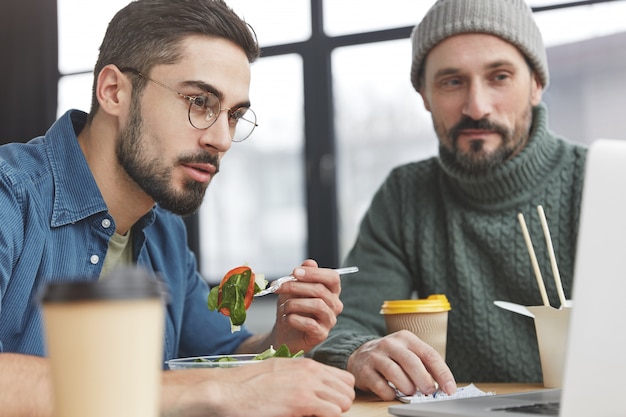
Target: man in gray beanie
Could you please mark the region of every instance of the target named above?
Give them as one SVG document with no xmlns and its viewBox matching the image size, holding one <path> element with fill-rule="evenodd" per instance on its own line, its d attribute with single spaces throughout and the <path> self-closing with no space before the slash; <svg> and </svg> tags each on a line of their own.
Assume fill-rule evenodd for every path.
<svg viewBox="0 0 626 417">
<path fill-rule="evenodd" d="M 570 297 L 586 150 L 555 135 L 547 128 L 547 109 L 540 101 L 549 81 L 546 52 L 531 10 L 523 0 L 438 0 L 412 32 L 413 57 L 410 77 L 432 119 L 440 143 L 439 156 L 395 168 L 376 194 L 362 222 L 357 240 L 344 263 L 359 266 L 361 272 L 342 281 L 341 299 L 345 307 L 328 339 L 312 351 L 315 359 L 353 372 L 358 390 L 372 391 L 386 401 L 397 395 L 391 384 L 405 394 L 434 392 L 437 385 L 448 394 L 456 391 L 456 380 L 468 382 L 541 382 L 542 375 L 533 320 L 497 308 L 493 302 L 500 299 L 526 305 L 541 305 L 541 298 L 517 218 L 518 213 L 525 213 L 531 236 L 543 236 L 536 206 L 543 205 L 548 220 L 566 296 Z M 421 299 L 433 294 L 446 294 L 450 305 L 445 359 L 411 332 L 401 331 L 387 335 L 385 321 L 379 310 L 385 300 L 411 299 L 416 294 Z M 549 254 L 542 244 L 535 248 L 540 266 L 550 266 Z M 557 301 L 553 280 L 546 280 L 548 294 Z"/>
</svg>

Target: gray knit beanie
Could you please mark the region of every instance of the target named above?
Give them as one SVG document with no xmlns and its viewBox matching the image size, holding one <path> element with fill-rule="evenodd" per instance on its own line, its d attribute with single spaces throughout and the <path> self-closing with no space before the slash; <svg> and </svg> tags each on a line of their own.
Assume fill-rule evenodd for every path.
<svg viewBox="0 0 626 417">
<path fill-rule="evenodd" d="M 544 89 L 548 86 L 549 79 L 547 57 L 541 34 L 532 15 L 532 11 L 524 0 L 438 0 L 431 8 L 420 23 L 414 28 L 411 36 L 413 49 L 413 58 L 411 72 L 411 81 L 417 91 L 420 87 L 420 81 L 419 77 L 422 66 L 427 55 L 433 47 L 443 40 L 451 36 L 463 33 L 485 33 L 497 36 L 509 42 L 518 48 L 529 60 L 537 74 Z"/>
</svg>

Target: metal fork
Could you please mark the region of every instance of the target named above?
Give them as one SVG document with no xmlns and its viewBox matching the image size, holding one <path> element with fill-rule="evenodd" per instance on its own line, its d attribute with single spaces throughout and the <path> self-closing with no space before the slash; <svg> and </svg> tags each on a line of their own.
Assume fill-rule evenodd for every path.
<svg viewBox="0 0 626 417">
<path fill-rule="evenodd" d="M 281 285 L 287 282 L 298 280 L 294 276 L 288 275 L 279 278 L 275 280 L 266 288 L 258 293 L 254 294 L 254 297 L 258 297 L 263 296 L 274 293 L 275 291 L 279 289 Z M 333 270 L 341 275 L 346 274 L 358 272 L 358 267 L 352 266 L 353 267 L 348 267 L 336 269 Z"/>
</svg>

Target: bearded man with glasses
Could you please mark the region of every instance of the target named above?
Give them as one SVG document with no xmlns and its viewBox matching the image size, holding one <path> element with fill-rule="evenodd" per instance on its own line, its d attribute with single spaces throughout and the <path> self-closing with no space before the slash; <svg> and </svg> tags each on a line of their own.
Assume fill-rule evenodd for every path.
<svg viewBox="0 0 626 417">
<path fill-rule="evenodd" d="M 250 65 L 260 54 L 253 30 L 221 0 L 136 0 L 118 12 L 108 26 L 94 71 L 91 113 L 69 110 L 42 136 L 25 143 L 0 146 L 0 214 L 4 223 L 0 233 L 0 405 L 3 416 L 53 416 L 52 390 L 37 293 L 48 283 L 61 279 L 98 280 L 118 265 L 138 264 L 162 278 L 169 293 L 165 325 L 163 359 L 219 354 L 256 353 L 285 343 L 292 352 L 308 351 L 325 339 L 341 310 L 339 274 L 307 260 L 292 271 L 297 281 L 284 284 L 277 292 L 280 315 L 271 333 L 254 335 L 246 327 L 232 333 L 229 318 L 207 308 L 208 286 L 198 273 L 195 257 L 188 247 L 185 226 L 180 216 L 196 212 L 231 143 L 246 140 L 258 124 L 249 99 Z M 298 416 L 338 416 L 349 408 L 354 398 L 354 378 L 347 372 L 308 359 L 288 360 L 273 359 L 247 367 L 162 372 L 161 415 Z"/>
</svg>

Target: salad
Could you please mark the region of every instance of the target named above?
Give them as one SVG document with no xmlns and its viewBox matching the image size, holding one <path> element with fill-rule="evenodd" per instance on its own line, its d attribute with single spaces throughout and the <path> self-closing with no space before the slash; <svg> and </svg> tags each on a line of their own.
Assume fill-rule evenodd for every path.
<svg viewBox="0 0 626 417">
<path fill-rule="evenodd" d="M 259 354 L 258 354 L 249 360 L 258 361 L 263 360 L 271 358 L 296 358 L 300 357 L 304 355 L 304 351 L 302 350 L 292 354 L 290 350 L 286 344 L 282 344 L 276 351 L 271 345 L 270 348 Z M 212 362 L 236 362 L 240 360 L 236 358 L 229 356 L 224 356 L 217 359 Z M 203 358 L 199 358 L 194 361 L 199 362 L 204 362 L 211 360 Z"/>
<path fill-rule="evenodd" d="M 208 308 L 212 311 L 218 310 L 222 314 L 230 318 L 231 326 L 231 331 L 238 331 L 246 318 L 246 311 L 250 306 L 254 298 L 254 294 L 265 289 L 268 283 L 263 274 L 255 274 L 249 266 L 240 266 L 228 271 L 218 286 L 211 289 L 208 298 Z"/>
</svg>

